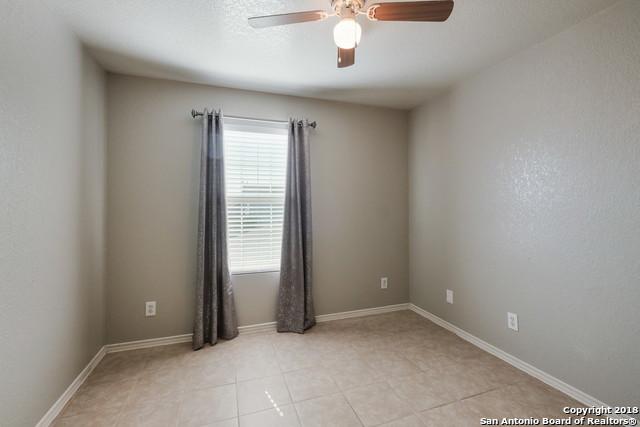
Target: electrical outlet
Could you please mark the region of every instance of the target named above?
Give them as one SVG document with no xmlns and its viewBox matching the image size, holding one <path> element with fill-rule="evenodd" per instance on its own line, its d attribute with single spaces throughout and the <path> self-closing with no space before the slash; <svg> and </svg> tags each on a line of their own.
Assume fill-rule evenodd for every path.
<svg viewBox="0 0 640 427">
<path fill-rule="evenodd" d="M 508 324 L 508 328 L 513 330 L 517 332 L 519 330 L 518 323 L 518 318 L 517 314 L 509 312 L 508 313 Z"/>
<path fill-rule="evenodd" d="M 386 277 L 382 277 L 380 281 L 381 287 L 381 289 L 387 289 L 388 287 L 388 278 Z"/>
<path fill-rule="evenodd" d="M 453 291 L 448 289 L 446 291 L 446 302 L 450 304 L 453 304 Z"/>
<path fill-rule="evenodd" d="M 156 314 L 156 302 L 154 301 L 150 301 L 145 303 L 145 315 L 146 317 L 155 316 Z"/>
</svg>

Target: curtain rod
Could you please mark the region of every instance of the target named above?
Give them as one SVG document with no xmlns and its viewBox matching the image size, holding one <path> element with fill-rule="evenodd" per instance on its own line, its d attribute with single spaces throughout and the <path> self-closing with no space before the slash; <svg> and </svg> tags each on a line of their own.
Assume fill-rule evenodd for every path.
<svg viewBox="0 0 640 427">
<path fill-rule="evenodd" d="M 289 122 L 287 121 L 272 120 L 264 119 L 260 119 L 248 117 L 236 116 L 229 116 L 224 116 L 226 117 L 242 120 L 247 120 L 263 122 L 280 123 L 284 124 Z M 191 112 L 191 116 L 194 118 L 205 115 L 203 112 L 192 109 Z M 309 126 L 315 129 L 317 126 L 316 120 L 312 122 L 308 122 Z M 303 121 L 299 119 L 299 123 L 303 123 Z"/>
</svg>

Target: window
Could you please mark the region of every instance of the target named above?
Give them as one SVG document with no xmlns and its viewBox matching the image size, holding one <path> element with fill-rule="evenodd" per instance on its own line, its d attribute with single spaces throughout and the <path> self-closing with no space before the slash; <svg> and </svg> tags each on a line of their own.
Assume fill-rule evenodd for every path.
<svg viewBox="0 0 640 427">
<path fill-rule="evenodd" d="M 288 128 L 286 123 L 276 123 L 230 118 L 224 118 L 225 172 L 227 207 L 228 247 L 230 269 L 232 273 L 241 273 L 265 271 L 276 271 L 280 269 L 280 260 L 286 174 L 286 164 L 288 141 Z"/>
</svg>

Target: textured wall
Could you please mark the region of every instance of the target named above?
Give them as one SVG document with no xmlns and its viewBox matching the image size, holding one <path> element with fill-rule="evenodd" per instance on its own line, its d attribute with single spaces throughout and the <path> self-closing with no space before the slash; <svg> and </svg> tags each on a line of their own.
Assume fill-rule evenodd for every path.
<svg viewBox="0 0 640 427">
<path fill-rule="evenodd" d="M 93 61 L 84 55 L 78 41 L 37 1 L 0 1 L 0 193 L 0 426 L 33 426 L 59 397 L 105 342 L 105 303 L 103 281 L 104 258 L 105 110 L 105 75 Z"/>
<path fill-rule="evenodd" d="M 494 345 L 608 403 L 638 405 L 640 401 L 640 196 L 640 1 L 626 0 L 546 41 L 453 87 L 449 92 L 412 113 L 410 130 L 410 283 L 411 301 Z M 519 313 L 520 333 L 514 333 L 506 328 L 506 311 Z M 455 291 L 455 305 L 445 304 L 446 288 Z"/>
<path fill-rule="evenodd" d="M 115 342 L 188 333 L 192 331 L 196 260 L 195 256 L 200 124 L 189 116 L 191 108 L 209 106 L 223 109 L 226 114 L 263 118 L 285 119 L 291 116 L 309 117 L 319 122 L 318 130 L 312 131 L 312 185 L 316 311 L 321 314 L 408 302 L 407 171 L 407 112 L 150 79 L 108 75 L 108 341 Z M 278 274 L 234 275 L 240 325 L 274 321 Z M 144 303 L 147 299 L 158 301 L 158 316 L 144 318 Z M 389 276 L 389 290 L 380 290 L 380 276 Z"/>
</svg>

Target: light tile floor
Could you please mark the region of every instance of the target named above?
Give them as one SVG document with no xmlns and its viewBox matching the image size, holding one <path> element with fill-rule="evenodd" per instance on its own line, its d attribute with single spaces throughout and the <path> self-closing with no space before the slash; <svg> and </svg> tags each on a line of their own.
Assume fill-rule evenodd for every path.
<svg viewBox="0 0 640 427">
<path fill-rule="evenodd" d="M 478 426 L 482 417 L 564 417 L 562 407 L 582 405 L 410 311 L 403 311 L 386 314 L 319 324 L 303 335 L 268 333 L 242 335 L 235 339 L 195 352 L 186 344 L 107 354 L 56 421 L 54 426 L 207 426 L 211 427 L 296 426 L 368 426 L 423 427 Z"/>
</svg>

